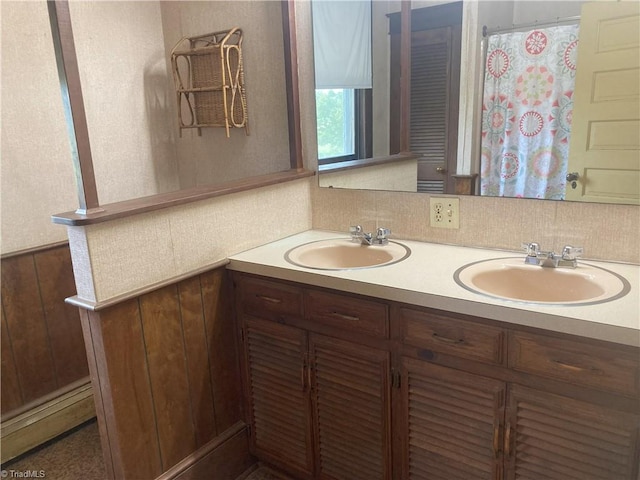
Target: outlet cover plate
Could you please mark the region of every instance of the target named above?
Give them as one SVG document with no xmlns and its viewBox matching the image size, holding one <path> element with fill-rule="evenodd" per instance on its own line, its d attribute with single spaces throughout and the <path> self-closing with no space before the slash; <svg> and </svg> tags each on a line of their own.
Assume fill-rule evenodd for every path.
<svg viewBox="0 0 640 480">
<path fill-rule="evenodd" d="M 440 228 L 459 229 L 459 219 L 460 215 L 459 202 L 459 198 L 455 197 L 430 197 L 430 226 L 433 227 Z"/>
</svg>

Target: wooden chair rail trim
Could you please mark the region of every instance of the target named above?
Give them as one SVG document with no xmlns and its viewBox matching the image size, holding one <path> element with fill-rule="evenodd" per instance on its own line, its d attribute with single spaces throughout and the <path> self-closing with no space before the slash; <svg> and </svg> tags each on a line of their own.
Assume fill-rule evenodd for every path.
<svg viewBox="0 0 640 480">
<path fill-rule="evenodd" d="M 108 204 L 102 205 L 98 211 L 88 212 L 84 214 L 77 211 L 60 213 L 52 216 L 53 223 L 71 226 L 85 226 L 167 208 L 254 189 L 297 180 L 315 175 L 315 172 L 300 168 L 277 173 L 243 179 L 213 186 L 209 185 L 196 187 Z"/>
<path fill-rule="evenodd" d="M 64 240 L 62 241 L 56 242 L 38 246 L 31 247 L 11 252 L 3 253 L 0 257 L 1 260 L 3 260 L 24 255 L 34 254 L 62 247 L 68 246 L 68 240 Z"/>
<path fill-rule="evenodd" d="M 90 311 L 99 311 L 126 301 L 165 287 L 169 285 L 176 284 L 184 280 L 227 265 L 230 261 L 225 258 L 214 263 L 164 280 L 126 293 L 109 299 L 108 300 L 95 302 L 90 300 L 84 299 L 76 295 L 65 299 L 65 303 Z"/>
</svg>

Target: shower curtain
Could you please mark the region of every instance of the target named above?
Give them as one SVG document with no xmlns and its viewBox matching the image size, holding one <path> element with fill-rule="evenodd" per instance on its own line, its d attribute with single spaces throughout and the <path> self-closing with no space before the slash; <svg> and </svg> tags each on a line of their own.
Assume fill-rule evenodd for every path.
<svg viewBox="0 0 640 480">
<path fill-rule="evenodd" d="M 571 25 L 493 35 L 489 37 L 485 68 L 482 122 L 481 178 L 480 183 L 481 195 L 553 199 L 564 199 L 576 68 L 578 36 L 578 25 Z"/>
</svg>

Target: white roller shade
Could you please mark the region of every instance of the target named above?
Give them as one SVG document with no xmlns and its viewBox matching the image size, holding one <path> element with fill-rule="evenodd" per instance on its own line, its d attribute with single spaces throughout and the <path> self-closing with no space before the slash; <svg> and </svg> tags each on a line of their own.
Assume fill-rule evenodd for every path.
<svg viewBox="0 0 640 480">
<path fill-rule="evenodd" d="M 371 17 L 371 0 L 334 1 L 330 0 L 313 0 L 312 5 L 315 66 L 316 88 L 343 88 L 356 89 L 372 87 Z"/>
</svg>

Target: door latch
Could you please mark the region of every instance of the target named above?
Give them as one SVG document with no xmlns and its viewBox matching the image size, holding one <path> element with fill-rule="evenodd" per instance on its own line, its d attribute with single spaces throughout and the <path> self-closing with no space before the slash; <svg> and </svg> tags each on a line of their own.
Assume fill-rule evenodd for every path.
<svg viewBox="0 0 640 480">
<path fill-rule="evenodd" d="M 577 181 L 579 178 L 579 173 L 577 172 L 571 172 L 566 175 L 566 181 L 570 183 L 572 189 L 576 189 L 577 185 Z"/>
</svg>

